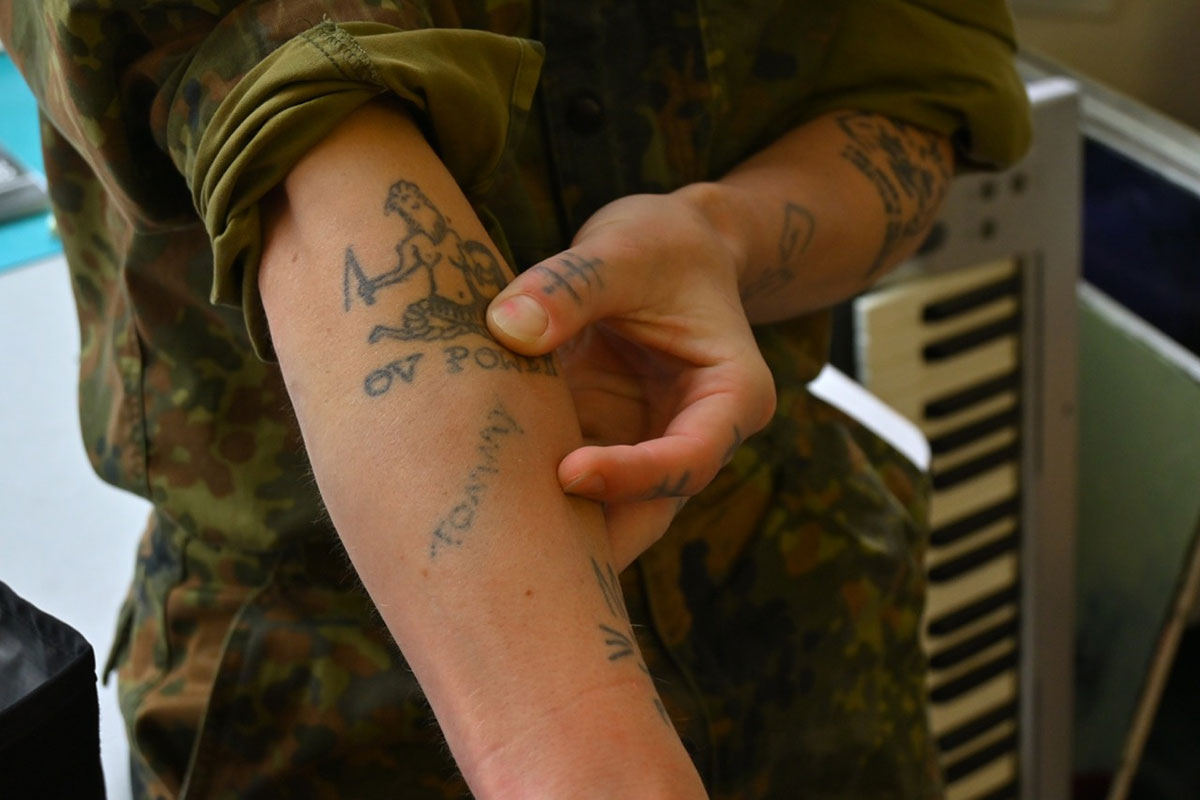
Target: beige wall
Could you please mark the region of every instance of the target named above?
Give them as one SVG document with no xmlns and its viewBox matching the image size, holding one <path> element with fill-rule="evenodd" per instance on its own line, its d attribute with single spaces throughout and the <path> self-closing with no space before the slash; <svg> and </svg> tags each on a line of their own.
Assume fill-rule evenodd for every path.
<svg viewBox="0 0 1200 800">
<path fill-rule="evenodd" d="M 1053 58 L 1140 100 L 1200 130 L 1200 0 L 1112 0 L 1110 10 L 1102 13 L 1052 13 L 1027 10 L 1032 0 L 1023 0 L 1015 11 L 1019 39 L 1023 45 Z"/>
</svg>

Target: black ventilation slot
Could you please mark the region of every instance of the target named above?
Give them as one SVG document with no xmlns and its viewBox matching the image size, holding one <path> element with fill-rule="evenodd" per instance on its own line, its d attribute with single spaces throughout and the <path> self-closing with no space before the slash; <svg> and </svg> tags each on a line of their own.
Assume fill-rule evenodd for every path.
<svg viewBox="0 0 1200 800">
<path fill-rule="evenodd" d="M 1016 516 L 1020 508 L 1019 495 L 1000 502 L 935 529 L 931 532 L 930 543 L 932 547 L 944 547 L 1003 519 Z"/>
<path fill-rule="evenodd" d="M 1014 617 L 987 629 L 939 652 L 930 657 L 930 667 L 938 671 L 949 669 L 975 656 L 1002 641 L 1013 638 L 1019 630 L 1018 619 Z"/>
<path fill-rule="evenodd" d="M 1019 331 L 1021 320 L 1020 314 L 1014 314 L 1007 317 L 931 343 L 925 346 L 922 351 L 925 362 L 935 362 L 947 359 Z"/>
<path fill-rule="evenodd" d="M 927 628 L 929 635 L 936 637 L 945 637 L 989 615 L 1006 606 L 1016 604 L 1019 597 L 1019 584 L 1015 583 L 1011 586 L 991 593 L 971 603 L 944 614 L 930 621 Z"/>
<path fill-rule="evenodd" d="M 1018 659 L 1018 651 L 1014 650 L 969 671 L 959 677 L 933 688 L 930 693 L 930 698 L 932 702 L 941 704 L 952 701 L 977 688 L 993 678 L 1016 667 Z"/>
<path fill-rule="evenodd" d="M 947 752 L 955 749 L 977 738 L 1008 721 L 1015 721 L 1018 713 L 1018 703 L 1014 701 L 997 707 L 954 728 L 938 737 L 935 743 L 941 752 Z"/>
<path fill-rule="evenodd" d="M 964 554 L 948 560 L 930 569 L 928 575 L 930 582 L 935 583 L 948 582 L 1001 556 L 1017 549 L 1019 537 L 1017 531 L 989 542 Z"/>
<path fill-rule="evenodd" d="M 964 410 L 1005 392 L 1018 389 L 1020 384 L 1020 373 L 1015 370 L 998 377 L 974 385 L 967 388 L 931 401 L 924 407 L 924 418 L 931 420 L 941 419 Z"/>
<path fill-rule="evenodd" d="M 987 746 L 948 765 L 944 769 L 945 778 L 948 783 L 959 780 L 1004 756 L 1015 751 L 1017 746 L 1017 735 L 1013 733 Z"/>
<path fill-rule="evenodd" d="M 1019 454 L 1018 444 L 1014 442 L 1003 446 L 968 461 L 958 466 L 934 473 L 932 477 L 932 484 L 934 489 L 939 491 L 951 488 L 1004 464 L 1017 461 Z"/>
<path fill-rule="evenodd" d="M 941 455 L 963 447 L 994 433 L 1017 425 L 1020 418 L 1019 405 L 1010 409 L 930 439 L 931 454 Z"/>
<path fill-rule="evenodd" d="M 923 321 L 932 323 L 943 321 L 979 308 L 1002 298 L 1019 294 L 1021 284 L 1020 278 L 1013 276 L 983 286 L 930 304 L 924 307 L 922 314 Z"/>
</svg>

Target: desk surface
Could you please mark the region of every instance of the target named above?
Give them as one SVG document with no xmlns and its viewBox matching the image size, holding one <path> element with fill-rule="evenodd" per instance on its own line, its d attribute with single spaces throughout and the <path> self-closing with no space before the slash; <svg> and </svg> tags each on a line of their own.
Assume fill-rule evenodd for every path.
<svg viewBox="0 0 1200 800">
<path fill-rule="evenodd" d="M 149 506 L 143 501 L 106 485 L 93 473 L 82 449 L 76 407 L 78 332 L 65 263 L 57 258 L 0 274 L 0 397 L 0 578 L 29 601 L 76 628 L 91 642 L 102 665 L 113 637 L 116 614 L 131 577 L 136 546 Z M 130 796 L 126 746 L 114 682 L 100 689 L 102 757 L 110 800 L 123 800 Z"/>
</svg>

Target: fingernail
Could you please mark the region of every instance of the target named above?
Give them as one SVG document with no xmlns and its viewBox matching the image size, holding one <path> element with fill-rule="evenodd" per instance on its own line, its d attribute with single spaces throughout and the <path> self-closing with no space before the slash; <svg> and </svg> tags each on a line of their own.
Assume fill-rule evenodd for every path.
<svg viewBox="0 0 1200 800">
<path fill-rule="evenodd" d="M 491 316 L 494 324 L 510 337 L 525 342 L 534 342 L 544 334 L 548 326 L 548 316 L 541 304 L 526 295 L 517 295 L 502 302 L 491 310 Z"/>
<path fill-rule="evenodd" d="M 564 492 L 572 494 L 587 496 L 593 496 L 602 494 L 605 489 L 605 483 L 603 479 L 600 475 L 593 473 L 586 473 L 568 483 L 564 488 Z"/>
</svg>

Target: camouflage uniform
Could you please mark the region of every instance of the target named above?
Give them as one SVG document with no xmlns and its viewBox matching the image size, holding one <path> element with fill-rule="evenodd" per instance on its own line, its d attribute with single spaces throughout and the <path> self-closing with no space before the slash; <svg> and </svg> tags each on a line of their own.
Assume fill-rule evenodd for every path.
<svg viewBox="0 0 1200 800">
<path fill-rule="evenodd" d="M 1003 2 L 782 0 L 700 1 L 352 0 L 125 2 L 0 3 L 0 32 L 41 102 L 47 173 L 76 295 L 82 331 L 81 420 L 87 452 L 100 477 L 154 502 L 113 653 L 130 738 L 135 791 L 139 797 L 456 797 L 464 791 L 415 682 L 351 570 L 320 504 L 254 293 L 258 230 L 256 201 L 308 146 L 359 104 L 388 93 L 408 104 L 513 264 L 520 269 L 562 249 L 588 214 L 613 197 L 716 177 L 795 124 L 837 107 L 879 111 L 953 136 L 962 160 L 990 167 L 1014 160 L 1028 137 L 1023 95 L 1010 63 L 1013 42 Z M 672 717 L 714 797 L 929 797 L 939 793 L 924 713 L 923 658 L 916 641 L 923 594 L 925 481 L 903 458 L 804 391 L 826 357 L 828 320 L 822 313 L 758 332 L 780 390 L 779 414 L 681 514 L 670 533 L 622 578 L 640 641 Z"/>
</svg>

